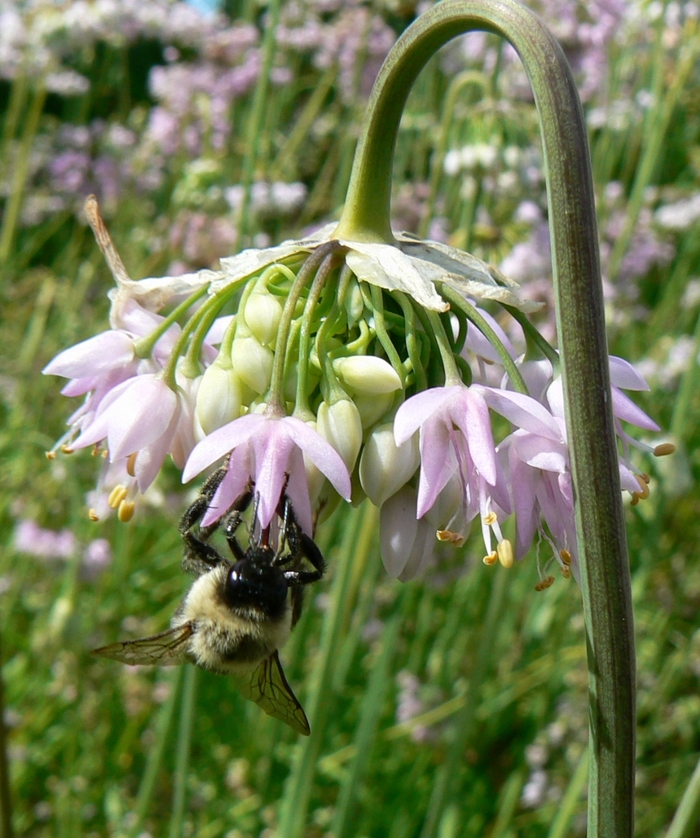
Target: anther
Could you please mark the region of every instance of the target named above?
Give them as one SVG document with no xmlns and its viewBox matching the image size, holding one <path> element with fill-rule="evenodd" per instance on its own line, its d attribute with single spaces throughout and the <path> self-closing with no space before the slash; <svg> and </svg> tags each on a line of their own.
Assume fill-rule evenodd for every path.
<svg viewBox="0 0 700 838">
<path fill-rule="evenodd" d="M 137 452 L 134 452 L 127 458 L 126 467 L 127 472 L 131 477 L 135 477 L 135 467 Z"/>
<path fill-rule="evenodd" d="M 60 449 L 62 453 L 66 454 L 70 454 L 74 453 L 74 449 L 67 445 L 68 444 L 63 444 Z"/>
<path fill-rule="evenodd" d="M 57 455 L 55 451 L 46 451 L 45 454 L 47 460 L 55 460 Z"/>
<path fill-rule="evenodd" d="M 461 534 L 453 532 L 449 530 L 436 530 L 436 536 L 439 541 L 445 543 L 449 543 L 457 547 L 464 545 L 465 538 Z"/>
<path fill-rule="evenodd" d="M 572 562 L 572 557 L 569 551 L 565 549 L 562 549 L 559 554 L 562 562 L 565 566 L 570 566 Z"/>
<path fill-rule="evenodd" d="M 94 508 L 90 508 L 88 512 L 88 516 L 91 521 L 95 522 L 99 521 L 99 516 L 95 509 Z"/>
<path fill-rule="evenodd" d="M 111 491 L 107 501 L 110 508 L 114 509 L 118 509 L 127 496 L 127 490 L 123 485 L 119 484 Z"/>
<path fill-rule="evenodd" d="M 504 568 L 508 568 L 512 567 L 514 559 L 512 544 L 509 539 L 502 539 L 497 546 L 497 553 L 499 561 Z"/>
<path fill-rule="evenodd" d="M 563 577 L 567 579 L 571 578 L 571 572 L 569 567 L 567 566 L 566 566 L 562 568 L 561 572 Z"/>
<path fill-rule="evenodd" d="M 634 495 L 638 497 L 638 499 L 642 500 L 649 497 L 650 491 L 648 484 L 639 476 L 636 476 L 637 481 L 640 486 L 641 492 L 635 492 Z"/>
<path fill-rule="evenodd" d="M 495 564 L 498 559 L 498 554 L 495 550 L 493 552 L 483 557 L 483 563 L 488 566 Z"/>
<path fill-rule="evenodd" d="M 497 514 L 493 511 L 488 512 L 483 518 L 483 523 L 487 526 L 492 526 L 498 522 Z"/>
<path fill-rule="evenodd" d="M 135 504 L 133 501 L 123 500 L 119 504 L 117 516 L 120 522 L 129 522 L 133 516 L 135 509 Z"/>
<path fill-rule="evenodd" d="M 671 443 L 663 443 L 656 446 L 653 451 L 654 456 L 658 456 L 657 457 L 669 455 L 676 451 L 676 446 Z"/>
</svg>

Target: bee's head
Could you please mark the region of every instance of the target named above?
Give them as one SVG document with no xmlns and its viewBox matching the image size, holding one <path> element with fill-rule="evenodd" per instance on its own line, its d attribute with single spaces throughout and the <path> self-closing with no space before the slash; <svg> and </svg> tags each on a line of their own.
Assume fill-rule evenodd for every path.
<svg viewBox="0 0 700 838">
<path fill-rule="evenodd" d="M 281 617 L 285 609 L 288 587 L 282 571 L 271 563 L 272 551 L 267 555 L 268 548 L 258 548 L 247 552 L 245 558 L 236 562 L 228 571 L 224 586 L 223 596 L 226 603 L 231 608 L 242 607 L 255 609 L 272 618 Z"/>
</svg>

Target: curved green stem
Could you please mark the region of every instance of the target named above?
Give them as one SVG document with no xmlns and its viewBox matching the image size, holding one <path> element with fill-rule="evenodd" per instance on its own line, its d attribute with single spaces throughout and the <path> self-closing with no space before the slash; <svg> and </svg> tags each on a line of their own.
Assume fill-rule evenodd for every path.
<svg viewBox="0 0 700 838">
<path fill-rule="evenodd" d="M 431 8 L 400 38 L 384 64 L 372 94 L 353 169 L 348 198 L 335 235 L 355 240 L 393 242 L 389 220 L 393 153 L 401 116 L 414 79 L 430 57 L 447 41 L 470 30 L 483 30 L 503 36 L 517 50 L 530 80 L 540 121 L 547 186 L 559 338 L 562 360 L 572 476 L 574 480 L 581 583 L 588 650 L 591 757 L 588 829 L 590 838 L 626 838 L 633 834 L 635 723 L 635 661 L 630 580 L 612 411 L 591 165 L 584 120 L 572 74 L 560 46 L 538 18 L 514 0 L 444 0 Z"/>
<path fill-rule="evenodd" d="M 460 385 L 463 383 L 448 337 L 438 313 L 433 311 L 426 311 L 427 318 L 436 339 L 440 354 L 444 370 L 445 381 L 444 386 L 449 387 Z"/>
<path fill-rule="evenodd" d="M 285 303 L 279 325 L 271 381 L 267 399 L 270 412 L 284 414 L 284 374 L 287 345 L 290 333 L 291 323 L 295 313 L 297 303 L 303 290 L 317 273 L 323 273 L 326 277 L 334 265 L 334 256 L 343 249 L 338 242 L 329 242 L 318 247 L 305 261 L 299 270 Z"/>
<path fill-rule="evenodd" d="M 503 343 L 485 318 L 480 315 L 476 308 L 457 292 L 448 286 L 444 284 L 439 289 L 442 296 L 451 304 L 452 310 L 460 310 L 466 317 L 487 339 L 499 355 L 506 373 L 517 391 L 524 394 L 528 394 L 527 388 L 520 372 Z"/>
<path fill-rule="evenodd" d="M 208 292 L 210 286 L 207 284 L 193 293 L 179 305 L 161 322 L 159 326 L 146 336 L 134 342 L 134 354 L 139 358 L 144 359 L 150 357 L 154 347 L 158 341 L 173 324 L 177 322 L 182 315 L 198 300 Z"/>
<path fill-rule="evenodd" d="M 311 346 L 311 335 L 313 322 L 320 296 L 326 283 L 327 277 L 319 272 L 314 279 L 307 299 L 302 317 L 299 341 L 299 354 L 297 376 L 296 401 L 294 415 L 302 419 L 313 418 L 313 413 L 310 409 L 308 399 L 308 380 Z"/>
<path fill-rule="evenodd" d="M 405 379 L 406 371 L 402 361 L 392 341 L 386 326 L 382 291 L 378 286 L 372 285 L 369 288 L 374 320 L 374 326 L 377 337 L 392 366 L 397 374 L 401 378 L 402 387 L 405 386 Z"/>
</svg>

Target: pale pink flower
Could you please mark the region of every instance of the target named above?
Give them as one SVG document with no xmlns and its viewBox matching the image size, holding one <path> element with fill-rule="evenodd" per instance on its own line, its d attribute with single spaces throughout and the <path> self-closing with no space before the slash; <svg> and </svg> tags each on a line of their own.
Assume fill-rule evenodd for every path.
<svg viewBox="0 0 700 838">
<path fill-rule="evenodd" d="M 199 442 L 189 457 L 183 472 L 183 482 L 187 482 L 216 461 L 230 453 L 229 469 L 201 523 L 205 526 L 214 522 L 225 513 L 252 479 L 259 500 L 257 512 L 260 526 L 266 529 L 275 514 L 283 491 L 288 495 L 302 529 L 313 535 L 313 520 L 304 460 L 304 455 L 324 474 L 342 497 L 349 501 L 351 492 L 350 476 L 342 459 L 332 446 L 299 418 L 273 416 L 257 413 L 243 416 L 216 430 Z"/>
</svg>

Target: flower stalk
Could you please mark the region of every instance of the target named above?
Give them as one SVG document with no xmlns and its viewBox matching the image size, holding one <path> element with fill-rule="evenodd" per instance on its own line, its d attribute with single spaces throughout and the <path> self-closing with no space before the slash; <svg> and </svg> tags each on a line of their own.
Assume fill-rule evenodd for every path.
<svg viewBox="0 0 700 838">
<path fill-rule="evenodd" d="M 588 835 L 621 838 L 633 835 L 635 724 L 635 659 L 630 578 L 611 399 L 592 175 L 585 123 L 571 70 L 560 46 L 538 18 L 514 0 L 444 0 L 424 14 L 398 41 L 382 68 L 372 94 L 352 174 L 347 202 L 335 235 L 365 241 L 393 242 L 389 218 L 393 153 L 401 115 L 414 80 L 429 58 L 447 41 L 472 29 L 496 33 L 511 43 L 520 56 L 531 83 L 539 116 L 546 174 L 559 340 L 564 383 L 567 431 L 575 497 L 576 524 L 589 671 L 591 756 Z"/>
</svg>

